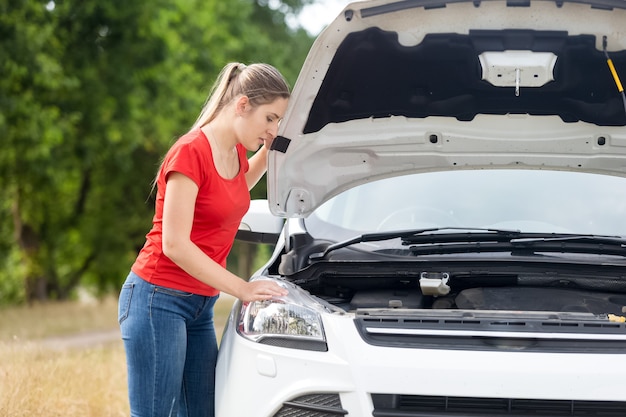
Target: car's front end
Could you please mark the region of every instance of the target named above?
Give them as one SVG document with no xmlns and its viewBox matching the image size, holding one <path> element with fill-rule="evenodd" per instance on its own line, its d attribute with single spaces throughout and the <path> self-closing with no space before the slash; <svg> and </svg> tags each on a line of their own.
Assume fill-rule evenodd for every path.
<svg viewBox="0 0 626 417">
<path fill-rule="evenodd" d="M 397 178 L 369 184 L 338 196 L 306 220 L 289 219 L 291 250 L 279 245 L 267 269 L 260 271 L 254 279 L 274 279 L 289 290 L 288 296 L 265 302 L 235 304 L 220 349 L 218 389 L 222 415 L 295 416 L 554 416 L 622 416 L 626 411 L 626 394 L 621 388 L 626 365 L 626 329 L 623 318 L 626 305 L 626 238 L 564 232 L 567 227 L 579 227 L 581 231 L 614 224 L 616 233 L 626 234 L 626 225 L 616 224 L 626 213 L 626 189 L 626 179 L 620 178 L 598 187 L 594 181 L 563 182 L 561 189 L 546 181 L 546 192 L 536 185 L 522 197 L 530 204 L 511 211 L 504 209 L 521 191 L 514 172 L 482 171 L 484 189 L 495 189 L 485 178 L 507 185 L 510 191 L 496 190 L 490 194 L 474 189 L 464 194 L 460 188 L 470 188 L 476 178 L 440 178 L 434 184 L 415 175 L 403 179 L 415 181 L 416 194 L 432 205 L 442 193 L 450 198 L 446 214 L 459 220 L 472 214 L 461 210 L 478 204 L 467 197 L 471 193 L 478 199 L 490 196 L 490 202 L 479 204 L 485 218 L 508 218 L 507 226 L 528 227 L 528 232 L 506 229 L 448 226 L 436 213 L 420 208 L 421 221 L 431 212 L 430 223 L 421 229 L 386 229 L 327 245 L 329 236 L 338 232 L 335 221 L 344 216 L 354 219 L 345 223 L 383 223 L 377 209 L 360 204 L 388 190 Z M 521 172 L 532 175 L 572 179 L 559 172 Z M 405 196 L 377 204 L 386 208 L 413 198 Z M 573 199 L 590 198 L 583 208 L 572 206 Z M 424 190 L 435 185 L 448 190 L 450 194 Z M 299 268 L 295 253 L 308 259 L 307 265 Z M 578 224 L 581 214 L 588 215 L 589 224 Z M 563 193 L 562 202 L 550 193 Z"/>
<path fill-rule="evenodd" d="M 227 352 L 223 352 L 220 364 L 226 377 L 219 387 L 221 406 L 219 415 L 291 416 L 484 416 L 488 415 L 543 416 L 623 416 L 626 409 L 626 399 L 623 392 L 624 358 L 624 328 L 622 324 L 568 318 L 563 320 L 553 315 L 526 315 L 522 313 L 482 314 L 396 311 L 381 311 L 351 314 L 319 313 L 328 350 L 308 350 L 305 342 L 300 348 L 294 336 L 286 338 L 286 346 L 254 342 L 233 331 L 225 332 Z M 559 326 L 568 330 L 561 339 L 554 329 Z M 231 317 L 230 327 L 240 326 L 238 317 Z M 582 325 L 589 325 L 594 331 L 581 332 Z M 603 327 L 612 327 L 612 331 L 597 331 Z M 582 341 L 584 348 L 575 346 Z M 548 338 L 544 347 L 542 337 Z"/>
<path fill-rule="evenodd" d="M 274 254 L 252 279 L 271 279 L 288 289 L 289 295 L 264 302 L 235 304 L 221 342 L 217 373 L 217 415 L 273 417 L 372 416 L 382 417 L 537 416 L 626 416 L 626 220 L 626 101 L 619 77 L 626 72 L 626 4 L 621 1 L 585 2 L 517 1 L 375 1 L 351 4 L 317 39 L 298 78 L 287 113 L 269 156 L 268 202 L 254 206 L 245 219 L 247 239 L 276 237 Z M 287 218 L 282 228 L 269 220 L 274 216 Z"/>
</svg>

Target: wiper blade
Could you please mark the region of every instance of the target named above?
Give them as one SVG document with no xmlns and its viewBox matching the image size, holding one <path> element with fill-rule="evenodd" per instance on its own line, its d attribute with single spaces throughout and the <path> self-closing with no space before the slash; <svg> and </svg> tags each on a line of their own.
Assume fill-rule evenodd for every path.
<svg viewBox="0 0 626 417">
<path fill-rule="evenodd" d="M 467 236 L 468 233 L 482 232 L 486 236 L 499 236 L 507 240 L 521 235 L 519 230 L 514 230 L 492 229 L 486 228 L 448 227 L 435 227 L 433 228 L 428 228 L 382 232 L 362 234 L 353 238 L 330 245 L 322 252 L 314 253 L 308 256 L 310 261 L 314 261 L 322 259 L 332 251 L 350 246 L 354 244 L 366 242 L 380 241 L 401 238 L 404 245 L 415 241 L 413 239 L 421 240 L 421 238 L 431 236 L 445 236 L 450 237 L 458 234 L 436 234 L 420 236 L 430 232 L 440 232 L 446 230 L 458 230 L 469 231 L 458 235 Z"/>
<path fill-rule="evenodd" d="M 626 239 L 622 237 L 618 236 L 582 235 L 561 235 L 563 236 L 541 237 L 521 237 L 517 239 L 513 239 L 510 243 L 519 248 L 531 249 L 535 251 L 568 252 L 607 254 L 626 256 Z"/>
<path fill-rule="evenodd" d="M 462 227 L 437 227 L 429 228 L 371 233 L 363 234 L 347 240 L 330 245 L 322 252 L 314 253 L 309 256 L 310 261 L 320 260 L 333 251 L 359 243 L 387 240 L 401 238 L 403 245 L 411 245 L 408 250 L 415 255 L 487 252 L 515 252 L 519 253 L 550 252 L 603 254 L 608 255 L 626 256 L 626 239 L 619 236 L 581 235 L 557 233 L 528 233 L 515 230 Z M 452 233 L 440 233 L 445 231 L 456 231 Z"/>
<path fill-rule="evenodd" d="M 465 233 L 450 235 L 426 235 L 403 240 L 404 245 L 413 245 L 409 249 L 413 255 L 489 252 L 511 252 L 517 254 L 524 254 L 542 252 L 579 253 L 626 256 L 626 239 L 618 236 L 581 235 L 545 233 L 521 233 L 508 239 L 498 235 Z"/>
</svg>

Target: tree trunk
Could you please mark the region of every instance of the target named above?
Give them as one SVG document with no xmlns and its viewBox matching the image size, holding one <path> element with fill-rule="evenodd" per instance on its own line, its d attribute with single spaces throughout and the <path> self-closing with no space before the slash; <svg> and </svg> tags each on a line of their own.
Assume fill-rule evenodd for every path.
<svg viewBox="0 0 626 417">
<path fill-rule="evenodd" d="M 22 261 L 25 267 L 25 276 L 24 281 L 26 301 L 29 303 L 36 301 L 44 301 L 48 299 L 48 285 L 47 280 L 38 261 L 40 246 L 40 238 L 33 228 L 23 222 L 20 215 L 18 199 L 16 198 L 12 208 L 13 221 L 14 225 L 14 238 L 18 245 L 22 256 Z"/>
</svg>

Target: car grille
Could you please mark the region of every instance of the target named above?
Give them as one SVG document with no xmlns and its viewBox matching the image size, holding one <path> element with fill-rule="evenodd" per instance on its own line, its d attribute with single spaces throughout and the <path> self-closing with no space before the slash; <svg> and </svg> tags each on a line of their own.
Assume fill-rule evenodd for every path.
<svg viewBox="0 0 626 417">
<path fill-rule="evenodd" d="M 402 395 L 385 394 L 371 394 L 374 407 L 373 417 L 448 417 L 509 416 L 522 417 L 583 416 L 622 417 L 626 415 L 626 402 L 561 400 L 486 398 L 437 396 Z"/>
<path fill-rule="evenodd" d="M 432 311 L 424 313 L 407 313 L 387 314 L 358 312 L 354 324 L 365 343 L 377 346 L 409 348 L 528 351 L 545 352 L 623 353 L 626 349 L 626 330 L 625 323 L 611 323 L 607 320 L 590 320 L 588 316 L 578 319 L 575 314 L 565 315 L 572 319 L 562 320 L 549 317 L 548 313 L 529 314 L 515 319 L 481 316 L 489 313 L 445 312 L 436 313 Z"/>
<path fill-rule="evenodd" d="M 310 394 L 298 397 L 290 401 L 284 402 L 282 408 L 273 417 L 331 417 L 342 416 L 348 414 L 342 407 L 339 395 L 335 393 L 318 393 L 314 394 Z"/>
</svg>

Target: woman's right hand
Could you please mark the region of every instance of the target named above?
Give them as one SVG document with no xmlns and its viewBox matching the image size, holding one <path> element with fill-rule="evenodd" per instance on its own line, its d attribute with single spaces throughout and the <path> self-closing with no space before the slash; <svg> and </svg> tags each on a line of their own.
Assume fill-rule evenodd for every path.
<svg viewBox="0 0 626 417">
<path fill-rule="evenodd" d="M 273 281 L 265 280 L 257 280 L 255 281 L 248 282 L 244 285 L 242 293 L 239 297 L 242 301 L 246 302 L 261 301 L 268 300 L 274 297 L 278 297 L 287 295 L 288 291 Z"/>
</svg>

